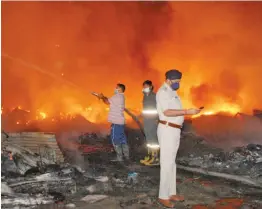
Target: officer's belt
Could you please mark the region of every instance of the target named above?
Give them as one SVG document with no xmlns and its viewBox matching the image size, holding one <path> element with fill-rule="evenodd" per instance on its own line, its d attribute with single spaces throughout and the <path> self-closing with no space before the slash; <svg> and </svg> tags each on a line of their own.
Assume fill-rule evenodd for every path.
<svg viewBox="0 0 262 209">
<path fill-rule="evenodd" d="M 169 126 L 175 128 L 181 129 L 182 127 L 182 126 L 172 123 L 165 121 L 159 120 L 159 123 Z"/>
</svg>

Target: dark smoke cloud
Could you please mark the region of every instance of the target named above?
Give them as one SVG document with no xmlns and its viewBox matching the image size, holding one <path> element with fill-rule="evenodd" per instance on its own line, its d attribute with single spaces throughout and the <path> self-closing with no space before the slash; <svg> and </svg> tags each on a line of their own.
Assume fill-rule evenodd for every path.
<svg viewBox="0 0 262 209">
<path fill-rule="evenodd" d="M 158 72 L 150 64 L 150 53 L 147 48 L 152 43 L 161 41 L 169 29 L 170 15 L 171 8 L 167 2 L 154 3 L 150 2 L 4 2 L 2 8 L 3 17 L 2 22 L 3 51 L 14 57 L 20 58 L 27 62 L 32 63 L 60 77 L 63 73 L 65 78 L 80 86 L 83 90 L 82 94 L 76 93 L 77 90 L 52 78 L 38 73 L 16 62 L 2 58 L 3 64 L 3 104 L 7 106 L 21 104 L 31 107 L 30 102 L 35 107 L 49 106 L 60 107 L 66 97 L 73 97 L 77 103 L 87 104 L 92 103 L 93 98 L 88 95 L 88 91 L 102 91 L 106 94 L 111 95 L 116 83 L 121 82 L 127 85 L 128 104 L 132 105 L 134 99 L 137 106 L 141 101 L 141 85 L 144 79 L 152 79 L 159 83 Z M 28 95 L 24 97 L 17 95 Z"/>
<path fill-rule="evenodd" d="M 262 61 L 260 58 L 262 53 L 262 42 L 259 40 L 262 35 L 262 13 L 257 11 L 262 9 L 262 2 L 170 2 L 173 9 L 172 18 L 170 25 L 170 37 L 166 38 L 164 42 L 151 46 L 152 50 L 151 57 L 151 65 L 157 68 L 163 75 L 165 70 L 175 67 L 179 69 L 183 72 L 183 76 L 180 93 L 182 96 L 184 106 L 189 107 L 192 105 L 192 100 L 190 90 L 193 86 L 205 85 L 210 86 L 209 90 L 211 94 L 218 92 L 220 95 L 210 95 L 216 98 L 215 102 L 224 103 L 232 99 L 237 105 L 241 106 L 242 111 L 250 111 L 253 107 L 262 108 L 262 96 L 256 92 L 260 87 L 262 73 L 261 69 Z M 229 73 L 233 74 L 230 79 L 226 77 Z M 221 79 L 221 74 L 224 74 L 226 78 Z M 210 106 L 213 104 L 201 104 L 206 106 Z M 210 94 L 205 96 L 209 98 Z M 226 74 L 222 73 L 226 70 Z"/>
<path fill-rule="evenodd" d="M 151 79 L 159 85 L 163 81 L 165 71 L 172 68 L 177 68 L 183 72 L 183 77 L 180 93 L 182 97 L 184 106 L 199 105 L 212 106 L 212 102 L 219 102 L 218 106 L 224 102 L 235 103 L 244 111 L 248 111 L 254 108 L 261 108 L 262 96 L 256 92 L 261 87 L 262 21 L 262 2 L 257 2 L 2 2 L 2 50 L 14 57 L 19 57 L 26 61 L 37 65 L 60 77 L 63 72 L 64 77 L 80 86 L 84 90 L 80 92 L 72 87 L 49 78 L 15 62 L 2 58 L 2 96 L 4 105 L 25 104 L 29 103 L 35 107 L 48 106 L 62 106 L 54 104 L 58 102 L 68 105 L 69 100 L 76 104 L 88 105 L 95 100 L 87 94 L 89 90 L 102 91 L 106 94 L 111 95 L 116 83 L 121 82 L 127 84 L 127 105 L 137 107 L 141 104 L 141 84 L 144 79 Z M 46 97 L 50 94 L 52 99 Z"/>
<path fill-rule="evenodd" d="M 225 102 L 234 104 L 236 103 L 241 105 L 242 103 L 242 99 L 240 95 L 238 94 L 242 91 L 241 80 L 240 82 L 238 75 L 234 72 L 229 69 L 221 72 L 221 74 L 217 77 L 217 81 L 212 84 L 206 83 L 201 84 L 197 86 L 193 86 L 190 90 L 191 97 L 193 105 L 197 106 L 198 107 L 203 106 L 203 104 L 207 104 L 207 108 L 209 104 L 216 104 L 218 99 L 218 98 L 222 98 Z"/>
</svg>

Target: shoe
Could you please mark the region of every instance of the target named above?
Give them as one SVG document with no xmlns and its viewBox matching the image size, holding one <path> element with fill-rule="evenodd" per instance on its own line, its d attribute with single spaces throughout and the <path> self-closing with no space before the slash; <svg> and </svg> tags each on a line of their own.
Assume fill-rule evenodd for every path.
<svg viewBox="0 0 262 209">
<path fill-rule="evenodd" d="M 159 158 L 157 158 L 153 157 L 152 159 L 144 163 L 145 165 L 150 166 L 156 166 L 160 164 L 159 162 Z"/>
<path fill-rule="evenodd" d="M 141 165 L 142 164 L 146 164 L 145 163 L 151 159 L 149 158 L 151 157 L 147 156 L 142 160 L 140 160 Z"/>
<path fill-rule="evenodd" d="M 172 195 L 170 198 L 171 201 L 184 201 L 184 197 L 182 196 L 176 195 Z"/>
<path fill-rule="evenodd" d="M 123 162 L 124 161 L 122 157 L 121 157 L 118 156 L 110 161 L 114 162 Z"/>
<path fill-rule="evenodd" d="M 167 208 L 174 208 L 175 206 L 175 204 L 171 202 L 171 201 L 167 199 L 168 200 L 162 199 L 158 199 L 158 202 L 163 206 Z"/>
<path fill-rule="evenodd" d="M 113 162 L 125 162 L 123 160 L 115 159 L 113 159 L 109 161 Z"/>
</svg>

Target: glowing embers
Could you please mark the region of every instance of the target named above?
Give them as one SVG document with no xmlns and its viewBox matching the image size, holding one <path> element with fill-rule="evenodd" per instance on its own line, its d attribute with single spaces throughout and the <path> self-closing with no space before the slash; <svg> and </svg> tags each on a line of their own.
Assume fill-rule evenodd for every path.
<svg viewBox="0 0 262 209">
<path fill-rule="evenodd" d="M 240 209 L 244 202 L 244 200 L 243 199 L 235 198 L 227 198 L 223 199 L 217 200 L 215 205 L 214 206 L 200 205 L 196 205 L 191 208 L 194 209 Z"/>
<path fill-rule="evenodd" d="M 47 116 L 47 114 L 43 112 L 41 112 L 39 113 L 42 118 L 45 119 Z"/>
<path fill-rule="evenodd" d="M 92 107 L 88 107 L 84 109 L 87 111 L 92 111 L 94 109 Z"/>
<path fill-rule="evenodd" d="M 204 112 L 203 115 L 211 115 L 215 114 L 214 111 L 207 111 L 209 112 Z"/>
<path fill-rule="evenodd" d="M 47 113 L 42 111 L 37 110 L 36 120 L 43 120 L 47 118 Z"/>
<path fill-rule="evenodd" d="M 192 116 L 192 118 L 196 118 L 200 116 L 207 116 L 219 114 L 230 115 L 234 116 L 236 114 L 241 111 L 241 109 L 238 105 L 230 104 L 224 104 L 222 105 L 212 106 L 210 109 L 201 111 L 201 113 L 197 115 Z"/>
</svg>

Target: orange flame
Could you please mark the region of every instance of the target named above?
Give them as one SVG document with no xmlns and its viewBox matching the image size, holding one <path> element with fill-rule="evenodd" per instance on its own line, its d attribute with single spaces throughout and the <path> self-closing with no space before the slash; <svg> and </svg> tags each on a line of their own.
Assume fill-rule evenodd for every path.
<svg viewBox="0 0 262 209">
<path fill-rule="evenodd" d="M 46 119 L 47 115 L 46 113 L 42 112 L 39 113 L 42 118 L 42 119 Z"/>
<path fill-rule="evenodd" d="M 230 115 L 234 115 L 241 111 L 241 109 L 238 105 L 228 104 L 224 103 L 226 104 L 220 105 L 222 106 L 217 106 L 217 108 L 214 107 L 214 108 L 206 111 L 204 109 L 200 114 L 192 116 L 192 118 L 194 118 L 198 117 L 202 115 L 208 116 L 209 115 L 214 115 L 220 113 L 228 114 Z"/>
</svg>

